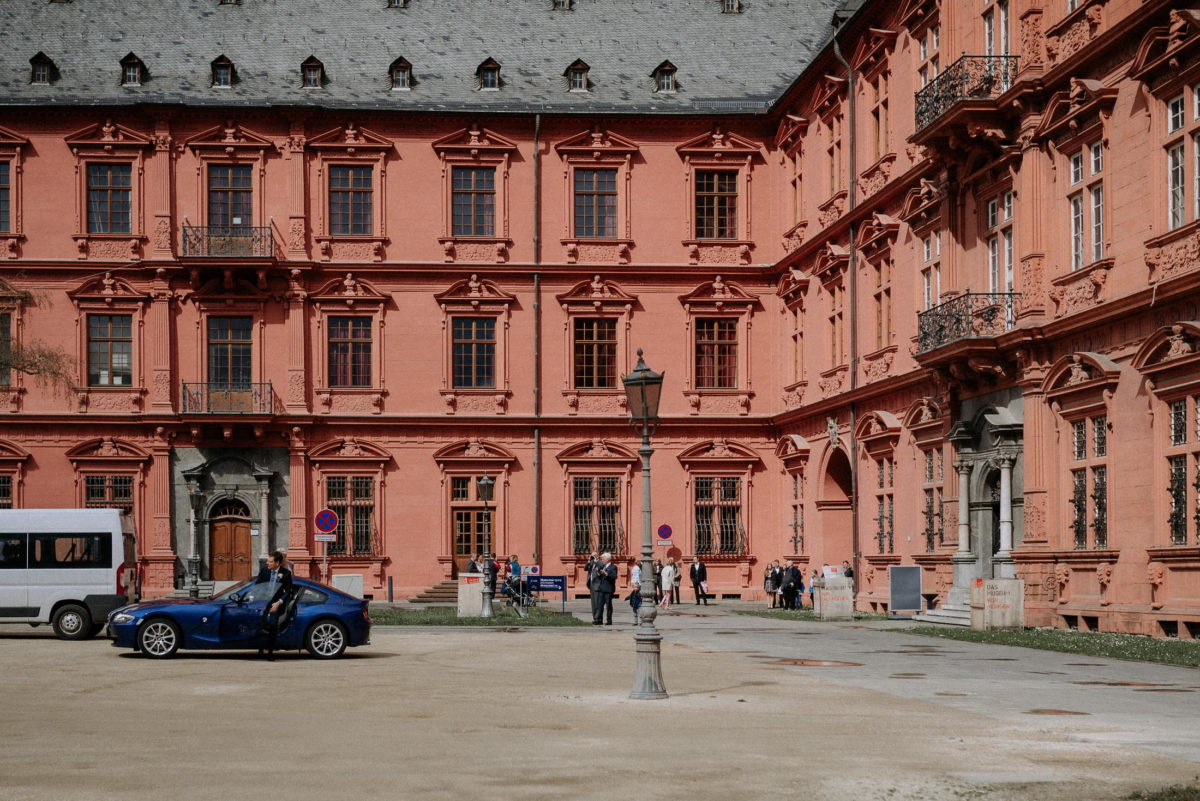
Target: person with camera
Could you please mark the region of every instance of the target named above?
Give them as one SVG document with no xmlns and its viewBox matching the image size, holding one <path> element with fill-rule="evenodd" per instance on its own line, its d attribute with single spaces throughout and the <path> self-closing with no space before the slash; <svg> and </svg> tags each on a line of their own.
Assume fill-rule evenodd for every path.
<svg viewBox="0 0 1200 801">
<path fill-rule="evenodd" d="M 600 561 L 594 569 L 594 577 L 588 584 L 592 588 L 593 604 L 593 625 L 612 625 L 613 606 L 612 601 L 616 588 L 618 568 L 612 561 L 612 553 L 606 552 L 600 556 Z"/>
</svg>

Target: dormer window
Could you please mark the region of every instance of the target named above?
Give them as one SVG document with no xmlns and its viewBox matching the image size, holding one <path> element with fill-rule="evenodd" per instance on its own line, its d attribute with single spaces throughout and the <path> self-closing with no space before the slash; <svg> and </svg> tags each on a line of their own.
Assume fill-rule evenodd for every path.
<svg viewBox="0 0 1200 801">
<path fill-rule="evenodd" d="M 677 91 L 676 72 L 675 66 L 668 61 L 665 61 L 654 70 L 653 75 L 655 83 L 655 91 L 659 93 L 673 93 Z"/>
<path fill-rule="evenodd" d="M 731 14 L 740 13 L 740 0 L 721 0 L 722 9 L 722 13 Z"/>
<path fill-rule="evenodd" d="M 302 84 L 302 88 L 321 88 L 324 82 L 325 76 L 322 62 L 311 56 L 301 64 Z"/>
<path fill-rule="evenodd" d="M 552 0 L 552 6 L 553 10 L 560 11 L 567 11 L 572 10 L 573 6 L 572 0 Z"/>
<path fill-rule="evenodd" d="M 145 68 L 143 62 L 135 55 L 130 52 L 121 62 L 121 84 L 127 86 L 138 86 L 142 84 L 145 78 Z"/>
<path fill-rule="evenodd" d="M 412 86 L 412 68 L 410 63 L 403 58 L 398 58 L 389 67 L 391 85 L 391 89 L 396 90 L 409 90 Z"/>
<path fill-rule="evenodd" d="M 569 66 L 564 74 L 567 78 L 568 90 L 574 92 L 585 92 L 589 91 L 589 82 L 588 78 L 589 68 L 587 64 L 581 60 L 577 60 Z"/>
<path fill-rule="evenodd" d="M 407 5 L 407 0 L 387 0 L 387 4 L 386 7 L 391 8 L 405 8 Z"/>
<path fill-rule="evenodd" d="M 44 53 L 39 52 L 34 57 L 30 59 L 31 67 L 31 71 L 30 84 L 49 84 L 54 80 L 56 73 L 56 69 L 52 60 L 47 57 Z"/>
<path fill-rule="evenodd" d="M 211 66 L 212 72 L 212 76 L 211 85 L 215 88 L 231 88 L 234 80 L 234 68 L 232 63 L 228 58 L 221 56 L 212 62 Z"/>
<path fill-rule="evenodd" d="M 500 64 L 493 59 L 489 58 L 479 65 L 477 72 L 477 76 L 480 90 L 499 90 L 501 85 L 500 74 Z"/>
</svg>

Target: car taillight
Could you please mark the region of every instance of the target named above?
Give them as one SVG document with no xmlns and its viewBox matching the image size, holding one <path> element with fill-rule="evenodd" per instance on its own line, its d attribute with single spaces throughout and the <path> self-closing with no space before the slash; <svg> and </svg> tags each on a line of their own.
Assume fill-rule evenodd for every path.
<svg viewBox="0 0 1200 801">
<path fill-rule="evenodd" d="M 372 620 L 369 614 L 369 610 L 367 605 L 364 605 L 362 610 L 364 618 L 368 624 L 372 624 Z"/>
</svg>

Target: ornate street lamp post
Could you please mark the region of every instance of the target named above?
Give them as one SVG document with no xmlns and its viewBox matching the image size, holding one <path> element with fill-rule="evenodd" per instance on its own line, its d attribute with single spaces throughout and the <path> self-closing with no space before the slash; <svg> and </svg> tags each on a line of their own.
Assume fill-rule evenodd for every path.
<svg viewBox="0 0 1200 801">
<path fill-rule="evenodd" d="M 490 555 L 491 541 L 490 543 L 491 521 L 488 505 L 495 480 L 484 474 L 477 479 L 479 497 L 483 502 L 483 514 L 484 536 L 483 543 L 484 561 L 481 618 L 493 618 L 492 602 L 493 598 L 492 585 L 493 561 Z"/>
<path fill-rule="evenodd" d="M 643 533 L 641 567 L 639 625 L 635 631 L 637 661 L 634 685 L 630 697 L 634 699 L 654 700 L 668 698 L 661 672 L 661 636 L 653 625 L 657 614 L 654 589 L 650 471 L 650 458 L 653 452 L 649 441 L 658 424 L 658 411 L 664 374 L 652 372 L 643 361 L 643 351 L 639 348 L 637 352 L 639 360 L 633 372 L 623 378 L 633 431 L 641 434 L 642 444 L 638 451 L 642 461 L 643 495 Z"/>
</svg>

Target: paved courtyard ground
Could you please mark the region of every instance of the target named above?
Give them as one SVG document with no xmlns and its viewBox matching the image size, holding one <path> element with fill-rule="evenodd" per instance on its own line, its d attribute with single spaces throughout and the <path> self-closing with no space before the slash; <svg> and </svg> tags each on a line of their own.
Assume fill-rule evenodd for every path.
<svg viewBox="0 0 1200 801">
<path fill-rule="evenodd" d="M 27 627 L 0 626 L 0 801 L 140 801 L 147 799 L 639 799 L 947 800 L 952 799 L 1119 799 L 1131 791 L 1193 780 L 1200 772 L 1200 671 L 915 637 L 881 630 L 893 624 L 794 623 L 731 615 L 727 606 L 701 609 L 707 616 L 662 616 L 664 675 L 671 698 L 660 702 L 629 701 L 634 659 L 630 624 L 609 628 L 493 630 L 376 627 L 372 644 L 331 663 L 287 653 L 271 664 L 251 654 L 196 652 L 158 663 L 112 648 L 104 639 L 69 644 Z M 789 659 L 853 664 L 817 666 L 790 664 Z"/>
</svg>

